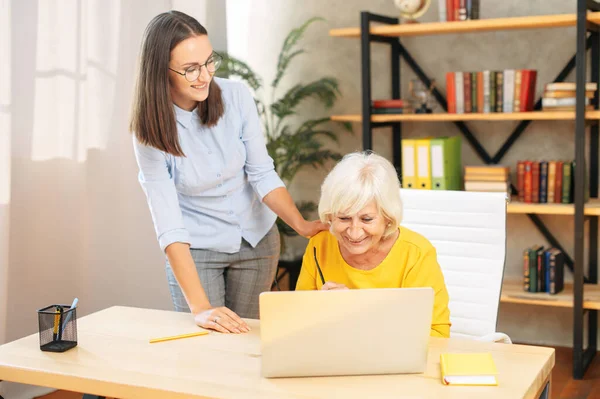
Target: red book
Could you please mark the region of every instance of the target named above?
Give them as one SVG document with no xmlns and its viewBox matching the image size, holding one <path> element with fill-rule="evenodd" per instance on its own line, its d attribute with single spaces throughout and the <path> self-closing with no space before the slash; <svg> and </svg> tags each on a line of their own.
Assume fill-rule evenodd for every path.
<svg viewBox="0 0 600 399">
<path fill-rule="evenodd" d="M 447 113 L 456 113 L 456 100 L 455 73 L 453 72 L 448 72 L 446 75 L 446 89 Z"/>
<path fill-rule="evenodd" d="M 453 21 L 455 20 L 454 15 L 454 0 L 446 0 L 446 10 L 447 20 L 448 22 Z"/>
<path fill-rule="evenodd" d="M 472 106 L 471 99 L 472 95 L 471 80 L 471 73 L 469 72 L 465 72 L 463 73 L 464 79 L 464 111 L 466 113 L 471 113 L 472 111 Z"/>
<path fill-rule="evenodd" d="M 453 8 L 454 14 L 453 22 L 454 21 L 459 21 L 459 20 L 460 0 L 454 0 Z"/>
<path fill-rule="evenodd" d="M 532 180 L 531 189 L 531 203 L 539 203 L 540 169 L 540 162 L 532 162 L 531 167 L 531 176 Z"/>
<path fill-rule="evenodd" d="M 373 100 L 373 107 L 376 108 L 403 108 L 404 104 L 402 99 L 386 99 L 384 100 Z"/>
<path fill-rule="evenodd" d="M 520 105 L 520 111 L 522 112 L 533 111 L 535 97 L 535 93 L 537 72 L 536 70 L 521 70 L 521 82 Z"/>
<path fill-rule="evenodd" d="M 531 203 L 532 201 L 532 161 L 524 161 L 524 185 L 523 189 L 524 195 L 524 203 Z"/>
</svg>

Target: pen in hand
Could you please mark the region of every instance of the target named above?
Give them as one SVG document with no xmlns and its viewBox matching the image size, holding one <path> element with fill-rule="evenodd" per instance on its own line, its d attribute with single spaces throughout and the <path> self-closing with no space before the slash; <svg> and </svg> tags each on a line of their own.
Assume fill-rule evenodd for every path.
<svg viewBox="0 0 600 399">
<path fill-rule="evenodd" d="M 314 258 L 316 266 L 318 271 L 323 285 L 325 284 L 325 280 L 322 272 L 317 259 L 316 248 L 317 247 L 313 247 Z"/>
</svg>

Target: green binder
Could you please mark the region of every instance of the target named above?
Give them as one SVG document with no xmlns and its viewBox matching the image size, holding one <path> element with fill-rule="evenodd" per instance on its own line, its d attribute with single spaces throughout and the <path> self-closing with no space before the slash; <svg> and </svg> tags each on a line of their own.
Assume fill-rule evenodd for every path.
<svg viewBox="0 0 600 399">
<path fill-rule="evenodd" d="M 454 136 L 450 137 L 443 137 L 432 139 L 430 141 L 431 170 L 432 190 L 461 190 L 462 173 L 461 160 L 461 140 L 460 136 Z"/>
</svg>

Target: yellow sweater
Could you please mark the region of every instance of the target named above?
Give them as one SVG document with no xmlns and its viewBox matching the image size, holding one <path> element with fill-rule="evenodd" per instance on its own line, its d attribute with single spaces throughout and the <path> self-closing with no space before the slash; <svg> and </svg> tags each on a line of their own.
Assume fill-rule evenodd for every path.
<svg viewBox="0 0 600 399">
<path fill-rule="evenodd" d="M 435 293 L 433 315 L 430 336 L 449 337 L 450 324 L 448 303 L 449 299 L 442 272 L 437 261 L 436 250 L 424 236 L 401 226 L 399 236 L 386 258 L 376 268 L 369 270 L 361 270 L 354 268 L 346 263 L 341 254 L 336 238 L 329 231 L 323 231 L 310 239 L 305 253 L 299 278 L 295 290 L 313 290 L 320 289 L 322 285 L 314 259 L 313 248 L 316 248 L 318 261 L 326 281 L 344 284 L 350 289 L 381 288 L 433 287 Z"/>
</svg>

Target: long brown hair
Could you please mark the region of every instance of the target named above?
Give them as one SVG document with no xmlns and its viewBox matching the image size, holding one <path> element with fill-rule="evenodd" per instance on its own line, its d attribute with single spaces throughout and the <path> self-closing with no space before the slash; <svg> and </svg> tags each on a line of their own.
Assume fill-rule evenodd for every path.
<svg viewBox="0 0 600 399">
<path fill-rule="evenodd" d="M 176 156 L 185 156 L 180 146 L 176 124 L 176 119 L 169 87 L 168 68 L 171 52 L 177 44 L 190 37 L 208 34 L 206 29 L 195 19 L 179 11 L 169 11 L 156 16 L 149 24 L 144 33 L 139 61 L 137 81 L 134 96 L 132 114 L 130 122 L 130 130 L 142 144 L 147 145 Z M 220 86 L 212 79 L 209 88 L 209 94 L 206 100 L 199 103 L 197 109 L 202 123 L 210 127 L 215 125 L 224 113 L 224 108 Z"/>
</svg>

